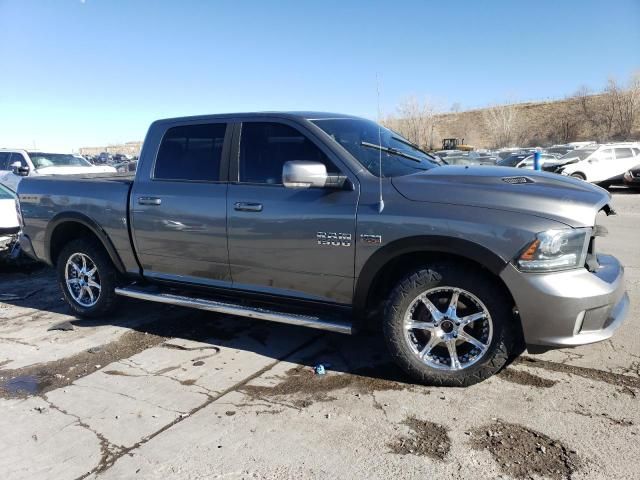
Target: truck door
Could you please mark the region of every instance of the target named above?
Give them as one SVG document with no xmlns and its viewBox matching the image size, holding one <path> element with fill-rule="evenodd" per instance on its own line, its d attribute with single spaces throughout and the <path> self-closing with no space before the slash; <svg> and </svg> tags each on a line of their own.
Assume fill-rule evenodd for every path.
<svg viewBox="0 0 640 480">
<path fill-rule="evenodd" d="M 242 123 L 238 154 L 231 164 L 229 193 L 227 198 L 230 266 L 234 287 L 284 295 L 349 304 L 352 300 L 354 277 L 355 233 L 358 187 L 355 177 L 350 177 L 352 188 L 342 190 L 325 188 L 291 189 L 282 185 L 282 168 L 286 161 L 303 160 L 325 163 L 328 173 L 351 175 L 332 155 L 294 124 L 261 121 Z"/>
<path fill-rule="evenodd" d="M 231 139 L 231 128 L 225 122 L 183 123 L 154 134 L 162 138 L 157 154 L 143 151 L 144 168 L 138 172 L 131 196 L 132 231 L 135 248 L 145 276 L 167 280 L 176 280 L 215 286 L 230 285 L 227 245 L 226 218 L 227 169 L 228 149 Z"/>
</svg>

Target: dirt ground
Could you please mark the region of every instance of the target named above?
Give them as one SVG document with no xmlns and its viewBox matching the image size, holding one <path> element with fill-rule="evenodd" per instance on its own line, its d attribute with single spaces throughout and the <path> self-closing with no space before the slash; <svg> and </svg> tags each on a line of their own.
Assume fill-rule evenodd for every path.
<svg viewBox="0 0 640 480">
<path fill-rule="evenodd" d="M 617 255 L 625 265 L 631 304 L 630 317 L 612 339 L 599 344 L 535 355 L 526 353 L 493 379 L 462 390 L 415 385 L 394 368 L 378 336 L 352 337 L 123 299 L 118 313 L 110 318 L 88 321 L 69 316 L 51 271 L 44 268 L 2 270 L 0 278 L 0 479 L 213 479 L 473 478 L 640 479 L 640 282 L 640 195 L 617 190 L 613 201 L 619 215 L 602 220 L 611 233 L 599 242 L 598 249 Z M 326 375 L 316 375 L 314 365 L 326 365 Z"/>
</svg>

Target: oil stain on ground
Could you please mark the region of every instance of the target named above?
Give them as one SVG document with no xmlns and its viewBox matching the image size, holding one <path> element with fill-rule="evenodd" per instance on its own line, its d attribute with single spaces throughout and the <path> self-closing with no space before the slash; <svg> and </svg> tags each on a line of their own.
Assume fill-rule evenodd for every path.
<svg viewBox="0 0 640 480">
<path fill-rule="evenodd" d="M 163 342 L 166 338 L 158 335 L 148 334 L 136 331 L 131 331 L 125 333 L 117 340 L 104 345 L 98 349 L 94 348 L 62 359 L 13 370 L 0 370 L 0 397 L 8 398 L 17 397 L 23 397 L 42 394 L 55 389 L 67 386 L 77 379 L 94 372 L 101 366 L 129 357 L 141 351 Z"/>
<path fill-rule="evenodd" d="M 324 375 L 316 375 L 312 369 L 302 366 L 294 367 L 286 372 L 279 383 L 272 386 L 248 385 L 241 390 L 252 398 L 263 398 L 279 396 L 303 396 L 295 400 L 294 405 L 300 408 L 308 407 L 315 402 L 333 400 L 327 393 L 343 389 L 349 389 L 364 394 L 387 390 L 402 390 L 414 387 L 409 383 L 405 383 L 405 379 L 400 377 L 395 366 L 386 364 L 373 367 L 360 368 L 348 373 L 331 372 Z"/>
<path fill-rule="evenodd" d="M 476 450 L 486 450 L 490 452 L 504 474 L 519 479 L 528 479 L 536 475 L 557 480 L 568 478 L 580 467 L 580 461 L 575 451 L 541 433 L 516 424 L 500 422 L 479 428 L 472 432 L 472 447 Z"/>
<path fill-rule="evenodd" d="M 513 383 L 526 386 L 532 386 L 538 388 L 548 388 L 552 387 L 558 383 L 558 381 L 544 378 L 525 371 L 507 367 L 498 374 L 498 378 Z"/>
<path fill-rule="evenodd" d="M 247 322 L 234 322 L 234 329 L 220 322 L 220 316 L 205 315 L 200 312 L 186 311 L 180 313 L 177 309 L 175 313 L 167 316 L 161 320 L 151 321 L 123 334 L 115 341 L 89 349 L 71 356 L 53 361 L 21 368 L 0 370 L 0 398 L 24 397 L 43 394 L 49 391 L 70 385 L 77 379 L 95 372 L 98 368 L 132 356 L 142 351 L 160 344 L 169 338 L 177 338 L 200 341 L 211 339 L 226 341 L 242 335 L 247 331 L 251 324 Z M 220 351 L 218 347 L 198 347 L 198 349 L 209 348 Z M 167 345 L 168 348 L 182 348 L 179 346 Z"/>
<path fill-rule="evenodd" d="M 441 425 L 428 421 L 420 420 L 414 417 L 408 417 L 402 424 L 409 427 L 410 431 L 410 435 L 400 437 L 389 443 L 388 445 L 392 453 L 403 455 L 411 455 L 426 456 L 438 460 L 444 460 L 451 447 L 451 442 L 445 427 Z"/>
</svg>

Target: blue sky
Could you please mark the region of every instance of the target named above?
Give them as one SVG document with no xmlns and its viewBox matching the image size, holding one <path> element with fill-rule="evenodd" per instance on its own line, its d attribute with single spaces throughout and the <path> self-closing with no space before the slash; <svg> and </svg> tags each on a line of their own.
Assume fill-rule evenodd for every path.
<svg viewBox="0 0 640 480">
<path fill-rule="evenodd" d="M 389 113 L 404 96 L 428 97 L 446 111 L 456 102 L 466 109 L 503 101 L 560 98 L 575 91 L 582 84 L 601 90 L 610 75 L 626 81 L 631 73 L 640 69 L 640 0 L 576 1 L 427 1 L 323 0 L 319 1 L 69 0 L 0 0 L 0 145 L 63 149 L 142 139 L 150 122 L 157 118 L 205 113 L 286 109 L 336 111 L 376 118 L 376 71 L 380 76 L 382 112 Z"/>
</svg>

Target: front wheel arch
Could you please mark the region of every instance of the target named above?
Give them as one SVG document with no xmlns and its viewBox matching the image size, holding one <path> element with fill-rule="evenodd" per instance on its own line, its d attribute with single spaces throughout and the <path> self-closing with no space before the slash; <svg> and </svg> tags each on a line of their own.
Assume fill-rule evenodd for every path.
<svg viewBox="0 0 640 480">
<path fill-rule="evenodd" d="M 510 291 L 498 276 L 508 262 L 487 248 L 468 240 L 453 237 L 439 236 L 417 236 L 394 241 L 376 251 L 367 261 L 361 270 L 356 281 L 353 304 L 356 321 L 363 328 L 367 314 L 372 308 L 376 300 L 384 297 L 391 288 L 381 289 L 381 282 L 391 284 L 406 274 L 409 265 L 415 267 L 417 263 L 425 265 L 440 261 L 447 260 L 466 264 L 481 270 L 486 270 L 496 278 L 504 287 L 511 297 Z"/>
</svg>

